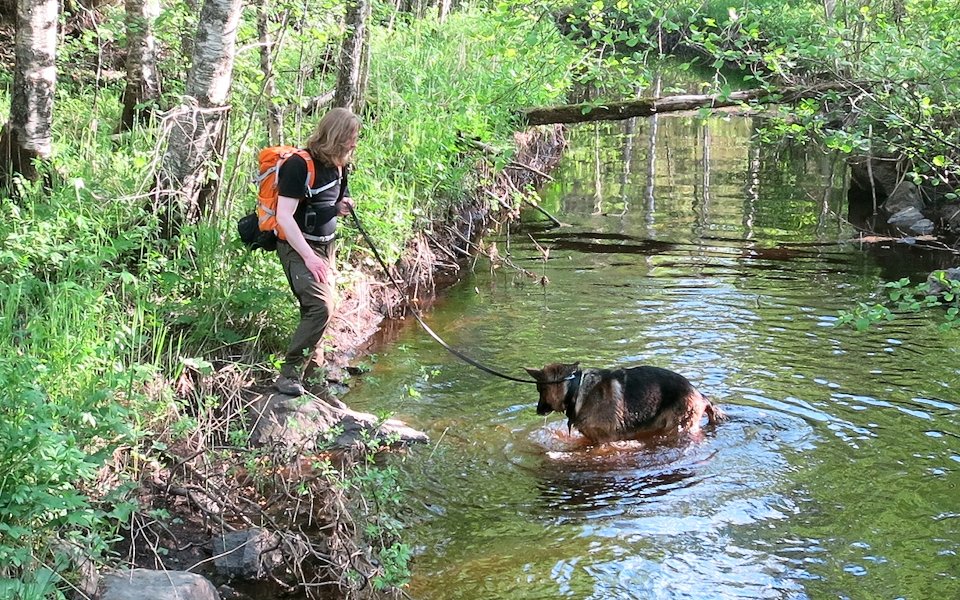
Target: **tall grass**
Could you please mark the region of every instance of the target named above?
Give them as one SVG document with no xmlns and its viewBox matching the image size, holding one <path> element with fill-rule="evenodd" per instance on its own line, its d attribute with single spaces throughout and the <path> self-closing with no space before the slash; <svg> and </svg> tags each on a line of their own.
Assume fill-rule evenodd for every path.
<svg viewBox="0 0 960 600">
<path fill-rule="evenodd" d="M 108 495 L 125 477 L 104 478 L 103 467 L 118 446 L 136 447 L 144 436 L 174 414 L 169 383 L 187 358 L 242 360 L 269 367 L 271 354 L 280 353 L 297 315 L 275 256 L 247 252 L 235 239 L 234 220 L 253 208 L 255 195 L 246 182 L 264 138 L 254 53 L 245 52 L 237 63 L 229 162 L 220 185 L 219 211 L 171 241 L 159 239 L 146 196 L 158 158 L 158 123 L 117 137 L 110 134 L 119 114 L 119 86 L 99 90 L 93 103 L 90 88 L 60 86 L 55 109 L 55 153 L 47 184 L 18 181 L 16 193 L 0 200 L 0 595 L 41 598 L 59 594 L 74 549 L 102 558 L 129 508 L 127 500 Z M 473 138 L 504 150 L 497 160 L 506 162 L 512 147 L 513 109 L 555 101 L 564 93 L 566 71 L 575 54 L 548 20 L 475 9 L 454 16 L 446 23 L 397 21 L 393 30 L 373 28 L 369 103 L 351 186 L 366 226 L 387 255 L 396 259 L 411 233 L 465 200 L 475 185 L 473 166 L 479 154 L 460 138 Z M 300 51 L 323 38 L 311 61 L 337 36 L 304 31 L 278 54 L 278 65 L 303 65 Z M 321 72 L 315 80 L 280 85 L 283 99 L 323 91 L 333 75 Z M 289 141 L 303 141 L 313 123 L 294 119 L 288 125 Z M 343 253 L 350 256 L 358 238 L 345 226 Z M 10 102 L 0 93 L 0 107 Z"/>
</svg>

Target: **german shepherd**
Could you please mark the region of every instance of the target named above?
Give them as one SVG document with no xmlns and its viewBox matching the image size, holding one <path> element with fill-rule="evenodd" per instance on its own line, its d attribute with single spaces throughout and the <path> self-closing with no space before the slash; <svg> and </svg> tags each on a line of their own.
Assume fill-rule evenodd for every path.
<svg viewBox="0 0 960 600">
<path fill-rule="evenodd" d="M 542 370 L 527 368 L 527 372 L 536 380 L 539 394 L 537 415 L 546 415 L 552 412 L 564 412 L 568 420 L 568 428 L 575 428 L 586 438 L 596 444 L 620 440 L 628 440 L 651 436 L 699 432 L 702 415 L 706 412 L 711 425 L 725 416 L 683 376 L 667 369 L 650 366 L 642 366 L 614 369 L 580 369 L 579 363 L 567 364 L 552 363 L 545 366 Z"/>
</svg>

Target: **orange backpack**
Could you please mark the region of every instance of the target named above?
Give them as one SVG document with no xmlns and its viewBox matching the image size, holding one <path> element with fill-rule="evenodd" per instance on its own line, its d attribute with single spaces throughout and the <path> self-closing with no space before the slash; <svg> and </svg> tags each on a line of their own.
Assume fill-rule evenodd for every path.
<svg viewBox="0 0 960 600">
<path fill-rule="evenodd" d="M 304 185 L 305 194 L 311 195 L 317 191 L 310 188 L 311 183 L 315 183 L 316 175 L 314 161 L 307 150 L 285 145 L 267 147 L 259 152 L 259 173 L 255 179 L 258 188 L 258 199 L 257 210 L 259 231 L 273 231 L 279 239 L 286 239 L 277 222 L 276 217 L 278 198 L 278 183 L 280 167 L 286 159 L 295 154 L 300 156 L 305 161 L 307 168 L 307 175 Z"/>
</svg>

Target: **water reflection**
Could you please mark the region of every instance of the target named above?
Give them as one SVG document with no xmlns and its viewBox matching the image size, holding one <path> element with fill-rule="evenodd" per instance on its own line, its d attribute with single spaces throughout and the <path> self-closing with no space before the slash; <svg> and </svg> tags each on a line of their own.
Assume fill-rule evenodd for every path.
<svg viewBox="0 0 960 600">
<path fill-rule="evenodd" d="M 735 546 L 728 529 L 732 526 L 776 524 L 800 510 L 794 499 L 777 491 L 791 470 L 782 450 L 813 449 L 813 429 L 802 419 L 789 414 L 732 406 L 728 422 L 696 442 L 674 442 L 649 445 L 630 443 L 589 450 L 548 450 L 558 444 L 550 436 L 559 436 L 561 446 L 570 442 L 552 428 L 534 433 L 535 441 L 548 444 L 545 458 L 535 471 L 542 517 L 558 527 L 575 528 L 580 539 L 592 540 L 589 552 L 572 563 L 562 559 L 552 571 L 561 591 L 583 574 L 592 581 L 592 592 L 578 597 L 601 598 L 651 598 L 789 597 L 782 594 L 803 592 L 795 580 L 806 577 L 801 565 L 792 564 L 791 551 L 782 556 Z M 647 552 L 636 555 L 637 546 L 651 549 Z M 788 574 L 781 578 L 770 573 Z"/>
<path fill-rule="evenodd" d="M 729 414 L 730 419 L 693 442 L 584 449 L 567 434 L 563 417 L 537 418 L 535 389 L 490 378 L 447 355 L 413 327 L 395 333 L 403 349 L 391 346 L 346 400 L 361 409 L 390 411 L 432 434 L 433 446 L 409 456 L 401 466 L 412 506 L 404 518 L 418 549 L 410 592 L 414 598 L 687 598 L 960 597 L 960 506 L 955 485 L 960 466 L 959 336 L 943 338 L 929 317 L 915 315 L 860 334 L 834 327 L 837 311 L 876 292 L 883 277 L 919 276 L 930 251 L 850 244 L 858 232 L 846 219 L 843 164 L 830 156 L 756 143 L 749 119 L 663 119 L 591 126 L 573 134 L 569 152 L 542 200 L 568 227 L 531 226 L 508 243 L 513 261 L 550 278 L 547 287 L 530 285 L 506 269 L 479 268 L 427 317 L 432 328 L 474 357 L 509 372 L 554 361 L 579 361 L 590 367 L 649 363 L 681 372 Z M 527 234 L 551 251 L 546 264 Z"/>
</svg>

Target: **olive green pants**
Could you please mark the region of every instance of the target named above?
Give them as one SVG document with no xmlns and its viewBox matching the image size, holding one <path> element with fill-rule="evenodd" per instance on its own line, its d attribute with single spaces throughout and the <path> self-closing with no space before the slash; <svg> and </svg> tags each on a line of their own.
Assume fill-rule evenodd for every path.
<svg viewBox="0 0 960 600">
<path fill-rule="evenodd" d="M 299 302 L 300 314 L 300 321 L 291 339 L 280 374 L 287 377 L 299 377 L 305 362 L 310 358 L 317 364 L 322 364 L 322 349 L 316 349 L 335 309 L 336 303 L 336 289 L 334 281 L 335 267 L 335 242 L 313 246 L 314 252 L 328 264 L 328 276 L 326 284 L 317 281 L 307 268 L 301 256 L 287 242 L 279 241 L 277 249 L 278 255 L 292 292 Z"/>
</svg>

